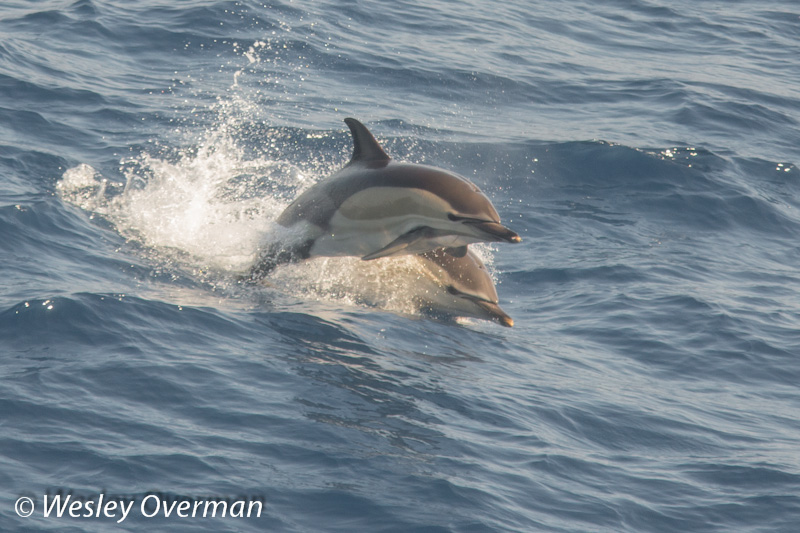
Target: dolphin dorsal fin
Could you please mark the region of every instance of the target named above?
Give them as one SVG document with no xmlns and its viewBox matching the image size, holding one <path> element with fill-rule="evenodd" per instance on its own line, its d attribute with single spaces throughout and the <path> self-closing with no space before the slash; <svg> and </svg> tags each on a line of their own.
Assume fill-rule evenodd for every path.
<svg viewBox="0 0 800 533">
<path fill-rule="evenodd" d="M 386 163 L 391 159 L 384 151 L 380 145 L 368 129 L 360 122 L 352 117 L 343 119 L 350 129 L 354 143 L 354 149 L 352 157 L 349 164 L 353 164 L 358 162 L 371 163 L 381 162 Z"/>
</svg>

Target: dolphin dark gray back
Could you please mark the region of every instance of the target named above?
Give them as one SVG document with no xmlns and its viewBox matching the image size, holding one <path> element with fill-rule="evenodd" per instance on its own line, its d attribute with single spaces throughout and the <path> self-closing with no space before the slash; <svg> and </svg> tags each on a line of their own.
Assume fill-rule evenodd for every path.
<svg viewBox="0 0 800 533">
<path fill-rule="evenodd" d="M 307 221 L 324 229 L 334 212 L 352 195 L 369 187 L 402 187 L 424 190 L 439 197 L 452 206 L 453 212 L 461 215 L 499 222 L 499 216 L 491 203 L 474 184 L 456 174 L 435 167 L 406 163 L 390 162 L 380 168 L 371 168 L 360 165 L 349 165 L 329 178 L 312 186 L 299 196 L 277 219 L 278 224 L 288 227 L 299 221 Z"/>
</svg>

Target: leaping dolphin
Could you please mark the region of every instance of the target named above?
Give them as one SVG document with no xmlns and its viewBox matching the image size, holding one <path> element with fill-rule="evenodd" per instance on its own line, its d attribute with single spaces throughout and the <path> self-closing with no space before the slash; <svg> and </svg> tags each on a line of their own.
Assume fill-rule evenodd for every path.
<svg viewBox="0 0 800 533">
<path fill-rule="evenodd" d="M 278 216 L 277 223 L 297 236 L 292 245 L 272 245 L 265 250 L 251 273 L 253 278 L 262 277 L 278 264 L 320 256 L 355 256 L 368 260 L 397 255 L 422 253 L 439 248 L 459 247 L 478 242 L 521 242 L 519 235 L 501 224 L 498 214 L 491 202 L 475 185 L 462 176 L 432 166 L 392 161 L 366 127 L 354 118 L 345 118 L 353 137 L 354 149 L 350 162 L 335 174 L 305 190 Z"/>
<path fill-rule="evenodd" d="M 483 262 L 470 250 L 465 246 L 457 248 L 438 249 L 419 254 L 427 271 L 435 283 L 434 287 L 421 291 L 418 298 L 421 309 L 436 314 L 444 314 L 452 316 L 463 316 L 495 321 L 506 327 L 513 327 L 514 320 L 502 310 L 498 304 L 498 296 L 493 282 Z"/>
</svg>

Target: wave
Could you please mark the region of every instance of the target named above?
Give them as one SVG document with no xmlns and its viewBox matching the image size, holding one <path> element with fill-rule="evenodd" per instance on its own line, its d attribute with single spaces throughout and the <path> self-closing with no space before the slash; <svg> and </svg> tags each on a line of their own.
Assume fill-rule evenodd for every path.
<svg viewBox="0 0 800 533">
<path fill-rule="evenodd" d="M 119 162 L 120 176 L 104 175 L 85 163 L 66 169 L 56 187 L 62 199 L 109 221 L 121 236 L 148 251 L 148 256 L 214 287 L 232 291 L 274 229 L 273 220 L 301 190 L 337 169 L 346 159 L 351 144 L 346 132 L 273 125 L 264 112 L 259 91 L 246 80 L 273 54 L 273 43 L 257 42 L 247 47 L 237 43 L 238 54 L 247 61 L 233 72 L 230 89 L 177 126 L 175 136 L 190 144 L 175 149 L 164 139 Z M 398 159 L 444 166 L 469 177 L 492 197 L 505 221 L 526 236 L 535 250 L 537 237 L 544 232 L 563 233 L 578 232 L 606 239 L 638 237 L 645 247 L 671 233 L 690 232 L 729 234 L 743 229 L 776 237 L 792 235 L 800 226 L 797 201 L 782 185 L 771 187 L 757 180 L 771 174 L 784 185 L 795 165 L 748 158 L 730 159 L 703 147 L 638 148 L 600 141 L 560 142 L 477 142 L 456 134 L 457 141 L 445 140 L 452 132 L 393 119 L 377 121 L 377 131 L 399 131 L 403 134 L 382 139 L 388 151 Z M 269 282 L 298 298 L 376 307 L 402 313 L 419 314 L 411 288 L 421 273 L 413 262 L 387 261 L 363 262 L 340 258 L 313 261 L 280 269 Z M 490 247 L 478 247 L 491 269 L 495 253 Z M 622 237 L 618 227 L 634 227 Z M 494 272 L 495 281 L 502 281 L 503 273 Z M 551 275 L 572 276 L 571 270 Z"/>
</svg>

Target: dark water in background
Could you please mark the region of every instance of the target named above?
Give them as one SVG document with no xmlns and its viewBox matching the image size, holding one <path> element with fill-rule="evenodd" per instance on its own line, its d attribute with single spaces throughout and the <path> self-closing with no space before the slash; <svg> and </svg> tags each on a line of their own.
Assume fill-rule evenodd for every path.
<svg viewBox="0 0 800 533">
<path fill-rule="evenodd" d="M 12 1 L 0 11 L 0 531 L 162 529 L 217 531 L 796 531 L 800 512 L 800 273 L 800 170 L 800 10 L 794 1 L 404 2 Z M 246 262 L 265 223 L 300 190 L 346 162 L 351 144 L 341 119 L 352 115 L 369 124 L 395 158 L 436 164 L 470 177 L 491 196 L 503 219 L 523 236 L 524 244 L 487 249 L 503 306 L 517 321 L 513 330 L 475 321 L 454 324 L 421 319 L 390 298 L 380 308 L 365 306 L 352 287 L 356 280 L 383 275 L 379 267 L 332 261 L 285 270 L 264 288 L 240 287 L 232 274 Z M 42 496 L 61 489 L 80 496 L 165 494 L 167 498 L 246 495 L 264 500 L 262 518 L 144 518 L 135 507 L 128 519 L 42 517 Z M 14 500 L 32 495 L 38 508 L 29 519 L 14 514 Z"/>
</svg>

